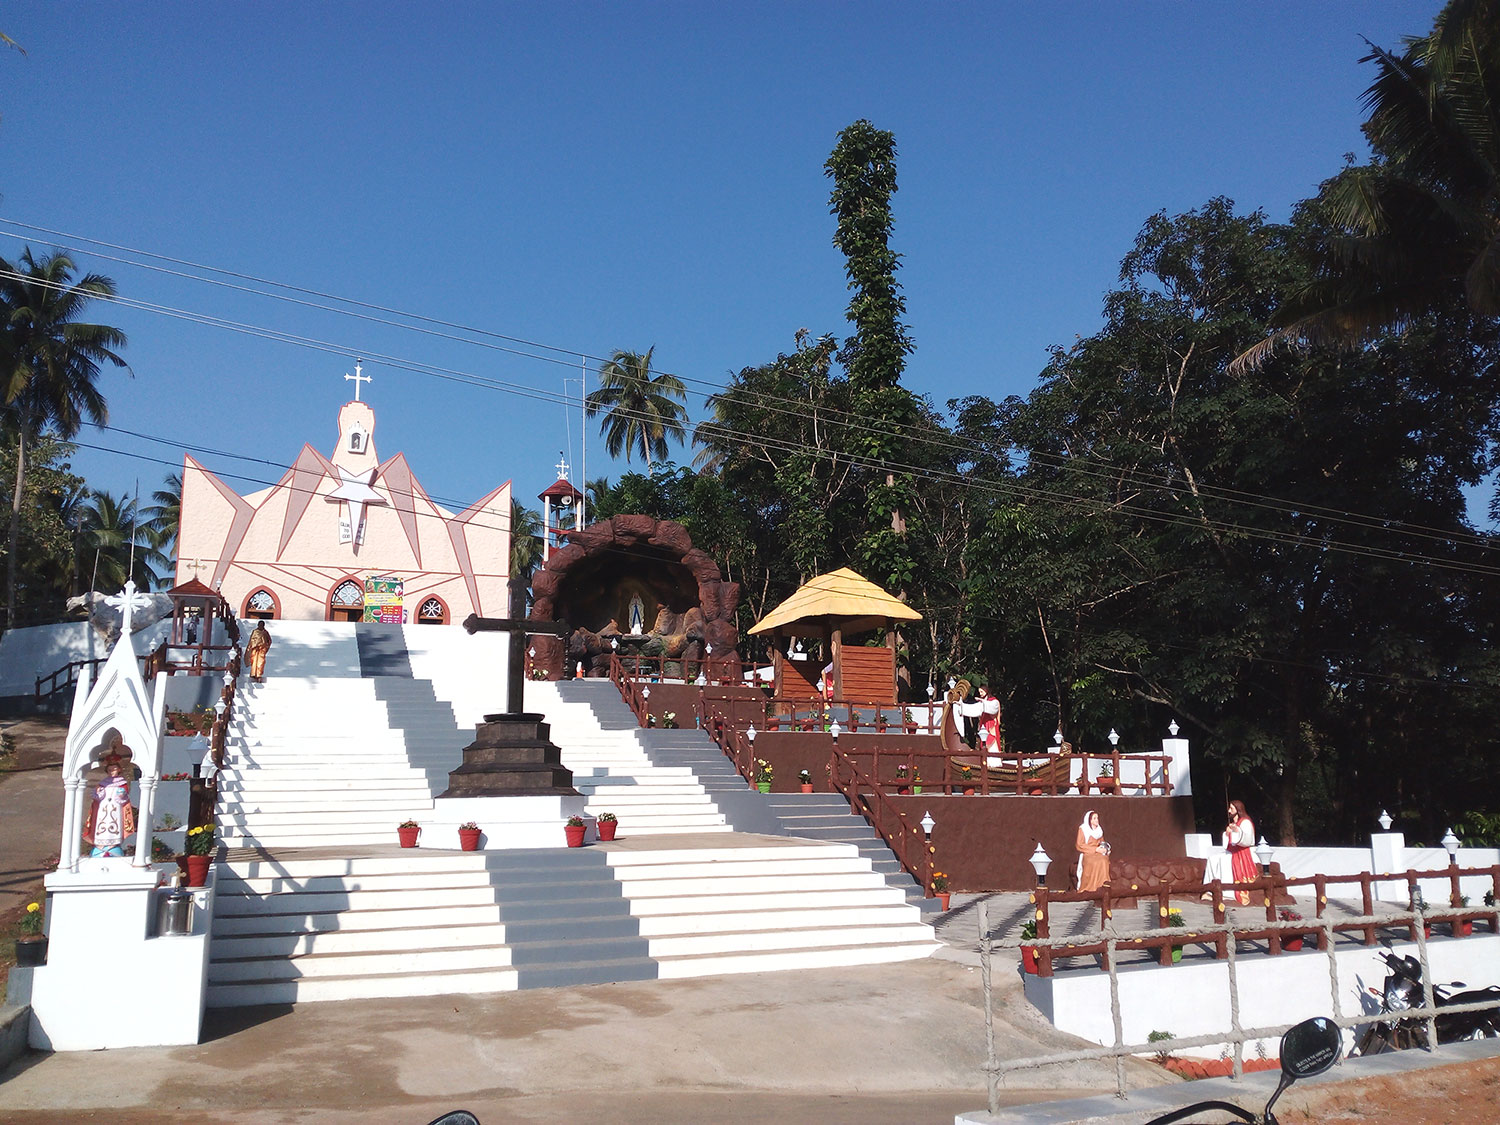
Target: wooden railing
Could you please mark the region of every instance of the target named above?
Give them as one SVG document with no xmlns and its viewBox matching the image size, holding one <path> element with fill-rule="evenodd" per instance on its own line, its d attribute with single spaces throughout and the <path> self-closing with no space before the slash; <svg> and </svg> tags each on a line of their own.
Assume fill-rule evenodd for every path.
<svg viewBox="0 0 1500 1125">
<path fill-rule="evenodd" d="M 754 742 L 745 729 L 740 729 L 732 725 L 722 710 L 706 701 L 700 693 L 697 705 L 697 723 L 722 750 L 746 781 L 753 784 L 755 780 L 755 765 Z"/>
<path fill-rule="evenodd" d="M 641 726 L 646 726 L 648 709 L 646 699 L 642 692 L 643 684 L 635 677 L 627 673 L 625 665 L 617 653 L 611 653 L 609 665 L 609 676 Z"/>
<path fill-rule="evenodd" d="M 649 656 L 611 652 L 611 668 L 617 660 L 628 676 L 650 682 L 680 682 L 690 684 L 697 683 L 701 674 L 704 685 L 723 686 L 736 686 L 742 683 L 745 666 L 741 661 L 705 656 L 689 659 L 681 657 Z"/>
<path fill-rule="evenodd" d="M 859 768 L 849 755 L 835 748 L 831 757 L 829 773 L 832 786 L 849 801 L 851 811 L 863 816 L 887 844 L 904 869 L 922 886 L 929 897 L 933 895 L 933 850 L 919 823 L 915 823 L 889 799 L 879 785 Z"/>
<path fill-rule="evenodd" d="M 1500 865 L 1491 868 L 1461 869 L 1455 865 L 1441 870 L 1378 875 L 1367 872 L 1348 876 L 1315 876 L 1286 879 L 1276 870 L 1251 882 L 1230 884 L 1215 881 L 1199 884 L 1162 885 L 1154 889 L 1113 892 L 1108 885 L 1094 892 L 1052 892 L 1043 886 L 1032 893 L 1037 939 L 1050 939 L 1050 906 L 1060 903 L 1089 902 L 1098 904 L 1101 931 L 1121 899 L 1156 899 L 1155 925 L 1162 930 L 1162 936 L 1116 941 L 1117 950 L 1156 949 L 1160 965 L 1171 965 L 1173 948 L 1195 944 L 1212 945 L 1215 959 L 1228 957 L 1226 934 L 1202 936 L 1187 928 L 1168 925 L 1172 898 L 1198 899 L 1204 893 L 1212 896 L 1214 926 L 1223 926 L 1226 916 L 1223 892 L 1248 892 L 1252 904 L 1265 907 L 1267 928 L 1235 927 L 1237 941 L 1265 940 L 1269 954 L 1280 955 L 1288 939 L 1306 937 L 1316 940 L 1318 949 L 1326 952 L 1331 932 L 1357 932 L 1363 945 L 1376 945 L 1381 926 L 1370 921 L 1375 903 L 1374 884 L 1403 879 L 1408 883 L 1408 901 L 1415 897 L 1419 880 L 1451 878 L 1450 904 L 1439 921 L 1449 926 L 1453 936 L 1468 936 L 1475 921 L 1487 921 L 1495 932 L 1500 932 L 1500 909 L 1493 905 L 1473 911 L 1462 905 L 1458 887 L 1461 876 L 1489 877 L 1493 904 L 1500 896 Z M 1037 946 L 1035 953 L 1039 975 L 1052 976 L 1055 959 L 1108 954 L 1102 939 L 1061 946 Z M 1324 922 L 1330 886 L 1357 885 L 1361 902 L 1361 918 L 1346 923 Z M 1278 901 L 1299 886 L 1313 889 L 1315 912 L 1312 918 L 1280 919 Z M 1411 940 L 1416 940 L 1416 921 L 1393 922 L 1396 927 L 1408 929 Z M 1297 921 L 1309 923 L 1300 932 Z"/>
</svg>

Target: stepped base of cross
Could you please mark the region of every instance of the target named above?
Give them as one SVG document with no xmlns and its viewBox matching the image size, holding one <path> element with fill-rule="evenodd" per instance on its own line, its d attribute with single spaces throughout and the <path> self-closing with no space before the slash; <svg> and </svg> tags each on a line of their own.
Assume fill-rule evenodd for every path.
<svg viewBox="0 0 1500 1125">
<path fill-rule="evenodd" d="M 247 689 L 238 704 L 220 789 L 219 832 L 227 848 L 216 868 L 208 1005 L 232 1006 L 343 998 L 453 993 L 880 962 L 928 956 L 937 946 L 919 889 L 865 822 L 833 795 L 758 795 L 700 730 L 642 730 L 609 681 L 527 685 L 533 712 L 516 724 L 491 712 L 506 655 L 495 637 L 436 627 L 389 627 L 409 648 L 410 677 L 342 660 L 321 622 L 301 653 L 298 622 L 281 622 L 275 652 L 288 666 L 317 668 L 310 676 L 280 675 Z M 589 846 L 566 848 L 562 822 L 575 814 L 589 822 Z M 458 851 L 457 826 L 470 819 L 482 827 L 481 852 Z M 397 847 L 395 825 L 408 817 L 423 825 L 418 849 Z M 619 839 L 598 844 L 592 822 L 605 811 L 618 817 Z"/>
</svg>

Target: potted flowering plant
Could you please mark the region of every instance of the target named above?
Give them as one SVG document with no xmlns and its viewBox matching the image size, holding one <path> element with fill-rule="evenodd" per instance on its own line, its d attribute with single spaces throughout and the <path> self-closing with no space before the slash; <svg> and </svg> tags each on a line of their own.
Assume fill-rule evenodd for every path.
<svg viewBox="0 0 1500 1125">
<path fill-rule="evenodd" d="M 418 839 L 420 832 L 420 825 L 413 819 L 408 819 L 398 825 L 398 837 L 402 848 L 413 848 L 418 846 Z"/>
<path fill-rule="evenodd" d="M 975 791 L 973 783 L 974 779 L 973 767 L 966 763 L 958 763 L 955 768 L 963 788 L 964 795 L 973 795 Z"/>
<path fill-rule="evenodd" d="M 602 841 L 609 841 L 615 838 L 618 826 L 617 816 L 611 812 L 601 812 L 595 820 L 599 838 Z"/>
<path fill-rule="evenodd" d="M 801 792 L 810 794 L 813 790 L 811 779 L 811 772 L 807 769 L 803 769 L 799 771 L 799 780 Z"/>
<path fill-rule="evenodd" d="M 482 831 L 476 822 L 471 821 L 460 825 L 458 829 L 461 850 L 468 851 L 477 851 Z"/>
<path fill-rule="evenodd" d="M 910 772 L 908 768 L 905 764 L 897 764 L 896 771 L 897 792 L 904 795 L 910 793 Z"/>
<path fill-rule="evenodd" d="M 661 725 L 663 729 L 678 729 L 678 723 L 675 711 L 663 711 Z"/>
<path fill-rule="evenodd" d="M 934 897 L 939 900 L 940 908 L 945 911 L 949 909 L 950 900 L 949 877 L 946 873 L 934 870 L 931 877 L 931 889 Z"/>
<path fill-rule="evenodd" d="M 41 905 L 36 902 L 30 902 L 17 926 L 22 935 L 15 942 L 16 962 L 18 966 L 39 966 L 45 964 L 48 940 L 43 931 L 43 914 Z"/>
<path fill-rule="evenodd" d="M 1037 955 L 1036 946 L 1021 944 L 1022 964 L 1024 972 L 1034 974 L 1038 973 Z M 1038 927 L 1035 919 L 1030 919 L 1021 927 L 1020 936 L 1022 942 L 1036 939 Z"/>
<path fill-rule="evenodd" d="M 1305 938 L 1309 935 L 1288 931 L 1281 931 L 1281 946 L 1284 951 L 1298 951 L 1302 949 Z M 1302 921 L 1304 917 L 1299 913 L 1288 908 L 1279 908 L 1277 914 L 1278 920 L 1283 922 Z"/>
<path fill-rule="evenodd" d="M 755 763 L 755 783 L 758 790 L 763 794 L 770 793 L 774 775 L 774 770 L 771 764 L 763 758 L 756 758 Z"/>
<path fill-rule="evenodd" d="M 1185 921 L 1180 909 L 1169 909 L 1166 914 L 1166 924 L 1167 928 L 1185 929 Z M 1175 963 L 1180 962 L 1183 954 L 1183 945 L 1172 944 L 1171 960 Z"/>
<path fill-rule="evenodd" d="M 531 678 L 535 681 L 544 681 L 550 678 L 550 673 L 548 669 L 542 668 L 533 668 L 531 672 Z"/>
<path fill-rule="evenodd" d="M 568 818 L 565 825 L 565 834 L 568 847 L 582 847 L 586 830 L 586 823 L 581 816 L 573 815 Z"/>
<path fill-rule="evenodd" d="M 185 855 L 186 886 L 197 887 L 206 885 L 208 870 L 216 849 L 215 829 L 213 824 L 207 824 L 188 829 L 185 836 Z"/>
</svg>

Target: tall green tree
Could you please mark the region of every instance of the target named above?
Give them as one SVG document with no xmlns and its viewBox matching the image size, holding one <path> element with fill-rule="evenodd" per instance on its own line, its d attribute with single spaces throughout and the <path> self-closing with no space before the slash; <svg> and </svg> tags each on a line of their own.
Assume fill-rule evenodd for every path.
<svg viewBox="0 0 1500 1125">
<path fill-rule="evenodd" d="M 1349 167 L 1325 184 L 1320 195 L 1330 223 L 1308 245 L 1318 269 L 1273 317 L 1273 331 L 1238 358 L 1236 371 L 1252 367 L 1288 344 L 1362 346 L 1391 331 L 1405 329 L 1441 307 L 1465 308 L 1482 319 L 1500 317 L 1500 0 L 1450 0 L 1427 35 L 1408 38 L 1399 53 L 1374 46 L 1362 62 L 1373 64 L 1377 76 L 1364 95 L 1368 116 L 1364 129 L 1375 156 L 1371 164 Z"/>
<path fill-rule="evenodd" d="M 825 167 L 825 174 L 834 181 L 829 208 L 838 221 L 833 243 L 844 255 L 848 287 L 853 293 L 845 316 L 856 328 L 838 353 L 849 380 L 853 420 L 846 431 L 846 448 L 873 467 L 866 491 L 866 517 L 856 552 L 868 577 L 899 592 L 905 590 L 915 571 L 915 560 L 906 537 L 912 478 L 898 468 L 908 462 L 908 432 L 920 418 L 916 400 L 899 384 L 906 357 L 914 347 L 901 318 L 906 304 L 895 277 L 901 258 L 889 245 L 893 224 L 891 198 L 897 190 L 895 137 L 861 118 L 842 131 Z"/>
<path fill-rule="evenodd" d="M 112 298 L 116 290 L 110 278 L 90 273 L 73 283 L 74 262 L 61 252 L 36 259 L 28 247 L 14 264 L 0 258 L 0 384 L 3 388 L 5 425 L 18 438 L 13 500 L 8 539 L 6 625 L 14 627 L 19 544 L 28 448 L 46 430 L 66 439 L 75 436 L 84 421 L 102 424 L 108 419 L 106 401 L 96 385 L 103 362 L 126 367 L 118 352 L 127 341 L 119 329 L 79 320 L 91 300 Z"/>
<path fill-rule="evenodd" d="M 602 363 L 598 372 L 600 387 L 586 397 L 586 415 L 590 418 L 602 412 L 601 433 L 611 456 L 617 456 L 623 451 L 628 462 L 638 448 L 650 474 L 654 460 L 665 460 L 669 457 L 668 438 L 682 443 L 686 432 L 685 388 L 681 380 L 672 374 L 652 371 L 654 346 L 643 354 L 620 350 Z"/>
<path fill-rule="evenodd" d="M 153 546 L 169 562 L 175 558 L 175 550 L 180 525 L 181 501 L 183 483 L 181 473 L 174 472 L 167 475 L 162 486 L 151 493 L 152 504 L 143 514 L 148 535 Z"/>
</svg>

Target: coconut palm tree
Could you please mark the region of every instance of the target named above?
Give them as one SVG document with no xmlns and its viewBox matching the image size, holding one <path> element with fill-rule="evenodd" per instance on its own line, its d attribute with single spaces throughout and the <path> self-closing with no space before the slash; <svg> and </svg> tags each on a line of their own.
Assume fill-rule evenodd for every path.
<svg viewBox="0 0 1500 1125">
<path fill-rule="evenodd" d="M 113 591 L 122 588 L 129 575 L 141 589 L 151 589 L 156 585 L 166 557 L 152 544 L 149 528 L 139 521 L 136 500 L 122 500 L 103 490 L 95 490 L 78 509 L 78 540 L 84 562 L 97 573 L 96 588 Z"/>
<path fill-rule="evenodd" d="M 680 379 L 670 374 L 651 372 L 654 346 L 643 354 L 619 350 L 599 367 L 600 388 L 586 398 L 586 416 L 591 417 L 605 411 L 601 432 L 611 457 L 624 451 L 628 462 L 635 448 L 642 453 L 649 475 L 654 459 L 665 460 L 669 457 L 668 437 L 682 443 L 685 436 L 685 387 Z"/>
<path fill-rule="evenodd" d="M 511 508 L 511 551 L 510 560 L 512 577 L 524 576 L 528 582 L 542 558 L 542 517 L 536 510 L 528 508 L 513 498 Z"/>
<path fill-rule="evenodd" d="M 15 264 L 0 258 L 0 389 L 3 393 L 4 419 L 18 434 L 18 457 L 8 541 L 6 626 L 14 626 L 18 542 L 28 443 L 49 428 L 65 440 L 74 436 L 85 420 L 101 425 L 108 419 L 106 402 L 96 385 L 102 362 L 127 367 L 117 352 L 126 342 L 123 332 L 110 326 L 80 322 L 78 318 L 90 300 L 112 298 L 116 289 L 111 279 L 91 273 L 70 285 L 75 264 L 61 251 L 36 259 L 27 247 Z"/>
<path fill-rule="evenodd" d="M 1443 307 L 1464 308 L 1482 318 L 1500 317 L 1500 0 L 1453 0 L 1438 16 L 1430 35 L 1407 39 L 1400 55 L 1374 46 L 1362 62 L 1373 63 L 1378 74 L 1363 99 L 1370 114 L 1364 128 L 1377 158 L 1369 165 L 1349 168 L 1326 184 L 1313 209 L 1330 228 L 1313 239 L 1314 277 L 1276 316 L 1274 333 L 1236 359 L 1232 370 L 1253 369 L 1281 347 L 1300 345 L 1359 346 Z"/>
<path fill-rule="evenodd" d="M 175 554 L 175 547 L 180 523 L 181 501 L 183 483 L 181 473 L 175 472 L 167 475 L 162 487 L 152 492 L 153 505 L 145 510 L 143 514 L 148 537 L 154 547 L 169 563 Z"/>
</svg>

